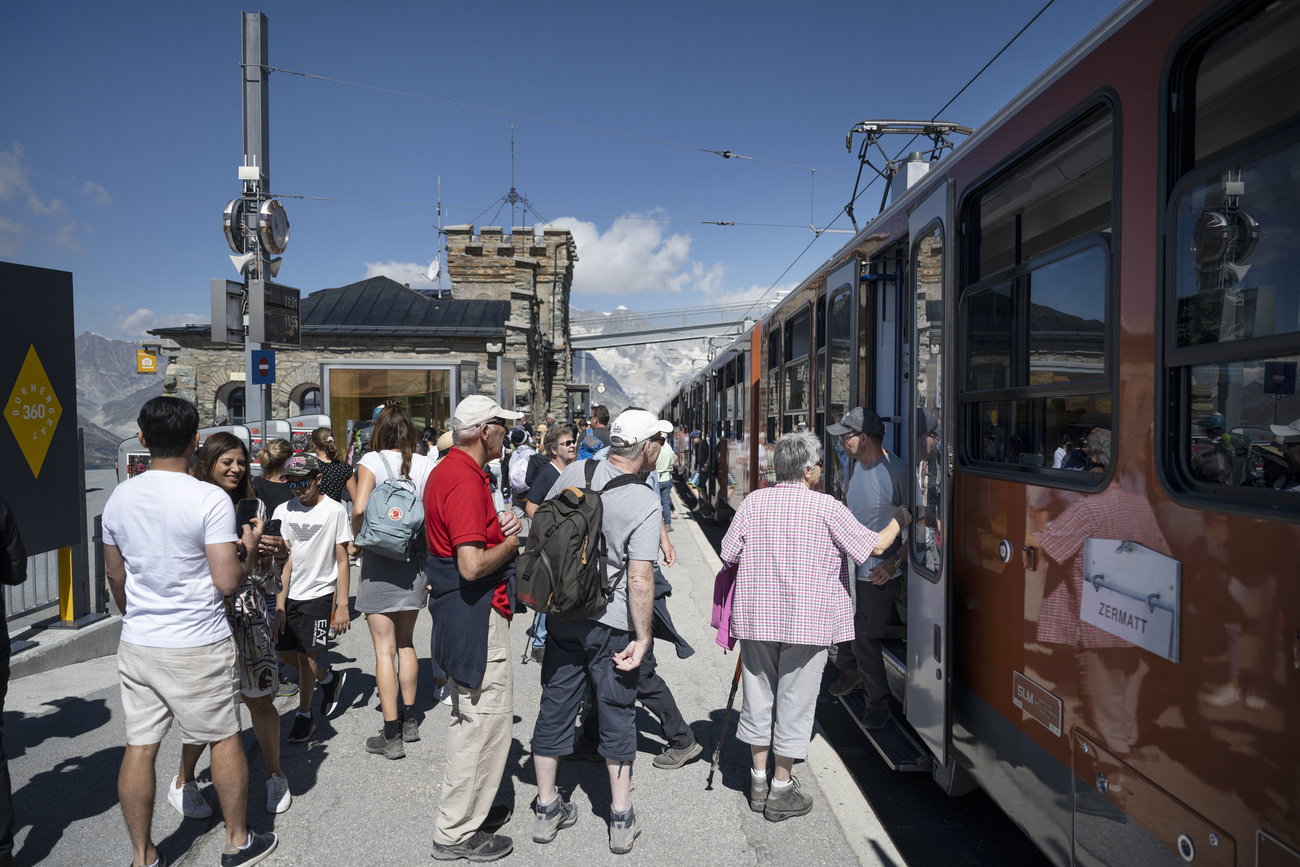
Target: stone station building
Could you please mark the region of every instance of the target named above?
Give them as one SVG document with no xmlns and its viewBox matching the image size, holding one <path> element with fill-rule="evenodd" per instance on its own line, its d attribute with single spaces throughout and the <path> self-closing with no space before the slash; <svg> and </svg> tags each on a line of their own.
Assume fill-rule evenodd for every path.
<svg viewBox="0 0 1300 867">
<path fill-rule="evenodd" d="M 577 248 L 568 229 L 517 227 L 507 236 L 500 227 L 484 227 L 477 236 L 469 225 L 447 227 L 447 274 L 451 283 L 450 297 L 413 289 L 382 276 L 306 295 L 301 300 L 300 346 L 276 348 L 276 382 L 272 387 L 272 416 L 277 419 L 318 413 L 330 416 L 337 441 L 346 436 L 350 424 L 369 419 L 374 406 L 390 397 L 401 397 L 418 425 L 446 429 L 453 406 L 468 393 L 483 393 L 538 420 L 547 412 L 568 415 L 572 364 L 567 314 Z M 164 391 L 195 401 L 203 426 L 254 421 L 246 414 L 244 353 L 241 344 L 212 344 L 209 325 L 191 325 L 148 332 L 180 346 L 166 372 Z"/>
</svg>

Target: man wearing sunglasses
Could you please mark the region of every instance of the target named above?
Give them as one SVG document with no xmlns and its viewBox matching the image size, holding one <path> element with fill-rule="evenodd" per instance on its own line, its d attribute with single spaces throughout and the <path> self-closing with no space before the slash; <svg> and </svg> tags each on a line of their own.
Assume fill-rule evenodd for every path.
<svg viewBox="0 0 1300 867">
<path fill-rule="evenodd" d="M 507 586 L 519 548 L 520 521 L 513 511 L 495 511 L 486 465 L 500 455 L 507 432 L 522 414 L 503 409 L 489 397 L 474 394 L 458 403 L 452 421 L 453 446 L 431 474 L 424 492 L 425 525 L 428 548 L 429 609 L 433 620 L 431 654 L 450 679 L 452 708 L 446 744 L 446 769 L 433 837 L 433 858 L 440 860 L 492 861 L 506 856 L 514 849 L 511 838 L 493 833 L 508 819 L 508 808 L 492 806 L 502 778 L 512 738 L 513 707 L 508 628 L 512 613 Z"/>
<path fill-rule="evenodd" d="M 872 729 L 885 727 L 890 718 L 890 692 L 882 655 L 881 640 L 885 635 L 902 580 L 904 531 L 882 556 L 872 556 L 857 567 L 856 604 L 854 622 L 855 639 L 838 645 L 836 664 L 841 672 L 841 680 L 831 689 L 832 695 L 844 695 L 861 685 L 866 693 L 867 705 L 863 725 Z M 848 456 L 857 463 L 847 484 L 846 505 L 867 529 L 879 533 L 888 525 L 897 507 L 906 505 L 908 474 L 904 461 L 883 449 L 884 422 L 874 410 L 855 407 L 836 424 L 827 426 L 827 432 L 840 437 L 840 445 Z"/>
</svg>

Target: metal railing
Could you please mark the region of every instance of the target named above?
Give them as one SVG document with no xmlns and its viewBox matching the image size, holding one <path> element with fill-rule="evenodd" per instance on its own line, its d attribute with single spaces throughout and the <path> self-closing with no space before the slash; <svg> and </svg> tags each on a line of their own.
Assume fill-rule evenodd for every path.
<svg viewBox="0 0 1300 867">
<path fill-rule="evenodd" d="M 6 622 L 34 611 L 59 605 L 59 586 L 58 551 L 50 551 L 27 558 L 27 579 L 22 585 L 4 587 Z"/>
</svg>

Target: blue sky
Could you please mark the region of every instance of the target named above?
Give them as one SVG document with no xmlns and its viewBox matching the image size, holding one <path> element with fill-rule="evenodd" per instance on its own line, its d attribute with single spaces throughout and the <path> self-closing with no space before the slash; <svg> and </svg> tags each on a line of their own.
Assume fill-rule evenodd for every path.
<svg viewBox="0 0 1300 867">
<path fill-rule="evenodd" d="M 846 239 L 826 234 L 783 279 L 780 275 L 812 238 L 808 224 L 826 225 L 850 197 L 857 162 L 843 147 L 846 130 L 862 118 L 929 118 L 1041 8 L 1044 0 L 935 1 L 910 7 L 881 3 L 583 3 L 521 4 L 268 2 L 270 66 L 679 144 L 675 147 L 275 72 L 270 79 L 272 188 L 275 193 L 434 204 L 441 177 L 445 224 L 510 225 L 509 207 L 496 216 L 497 202 L 511 187 L 510 124 L 515 123 L 515 185 L 547 218 L 574 231 L 580 245 L 573 303 L 580 308 L 656 310 L 758 297 L 772 285 L 794 284 Z M 241 189 L 240 4 L 211 0 L 201 3 L 24 2 L 7 8 L 0 73 L 10 84 L 0 98 L 0 259 L 73 272 L 77 329 L 134 340 L 158 325 L 207 321 L 210 277 L 236 278 L 220 228 L 221 209 Z M 440 247 L 433 208 L 284 199 L 292 236 L 278 280 L 308 293 L 383 272 L 415 286 Z M 1058 0 L 943 116 L 976 127 L 1114 9 L 1116 0 Z M 722 158 L 695 149 L 717 149 L 817 170 Z M 704 220 L 783 224 L 802 229 L 701 225 Z M 858 200 L 859 223 L 874 210 L 879 188 Z"/>
</svg>

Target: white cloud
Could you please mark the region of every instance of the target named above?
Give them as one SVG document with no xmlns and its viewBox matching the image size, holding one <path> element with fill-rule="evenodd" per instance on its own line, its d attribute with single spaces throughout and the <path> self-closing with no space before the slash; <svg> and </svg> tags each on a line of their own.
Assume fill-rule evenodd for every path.
<svg viewBox="0 0 1300 867">
<path fill-rule="evenodd" d="M 84 247 L 76 236 L 78 221 L 74 220 L 62 226 L 55 235 L 41 238 L 47 243 L 55 247 L 80 255 L 85 253 Z M 91 234 L 93 230 L 84 227 L 85 234 Z"/>
<path fill-rule="evenodd" d="M 139 340 L 149 336 L 146 332 L 151 329 L 191 324 L 207 323 L 210 319 L 210 315 L 193 313 L 179 314 L 158 314 L 151 310 L 143 307 L 128 313 L 124 307 L 114 307 L 113 312 L 117 317 L 105 330 L 106 336 L 127 340 Z"/>
<path fill-rule="evenodd" d="M 0 216 L 0 256 L 9 257 L 16 256 L 23 240 L 30 231 L 29 227 L 22 223 Z"/>
<path fill-rule="evenodd" d="M 666 237 L 661 224 L 636 218 L 643 215 L 632 214 L 616 219 L 607 231 L 601 233 L 593 223 L 571 218 L 562 218 L 555 221 L 556 225 L 570 230 L 576 242 L 579 260 L 575 266 L 573 291 L 574 295 L 628 295 L 642 292 L 679 294 L 688 291 L 709 295 L 718 290 L 725 270 L 721 264 L 708 265 L 690 258 L 691 237 L 685 233 L 674 233 Z"/>
<path fill-rule="evenodd" d="M 17 199 L 24 200 L 34 215 L 41 216 L 59 216 L 66 213 L 66 203 L 60 199 L 53 199 L 48 202 L 42 201 L 30 183 L 30 168 L 27 163 L 21 146 L 15 143 L 11 151 L 0 150 L 0 200 Z"/>
<path fill-rule="evenodd" d="M 362 279 L 368 279 L 378 276 L 385 276 L 399 283 L 408 284 L 413 289 L 432 289 L 437 287 L 436 281 L 431 281 L 421 275 L 428 272 L 429 263 L 421 263 L 389 261 L 385 262 L 367 262 L 365 274 Z"/>
<path fill-rule="evenodd" d="M 81 186 L 76 188 L 77 192 L 91 199 L 94 204 L 103 207 L 110 207 L 113 201 L 111 196 L 102 185 L 91 181 L 84 181 Z"/>
</svg>

